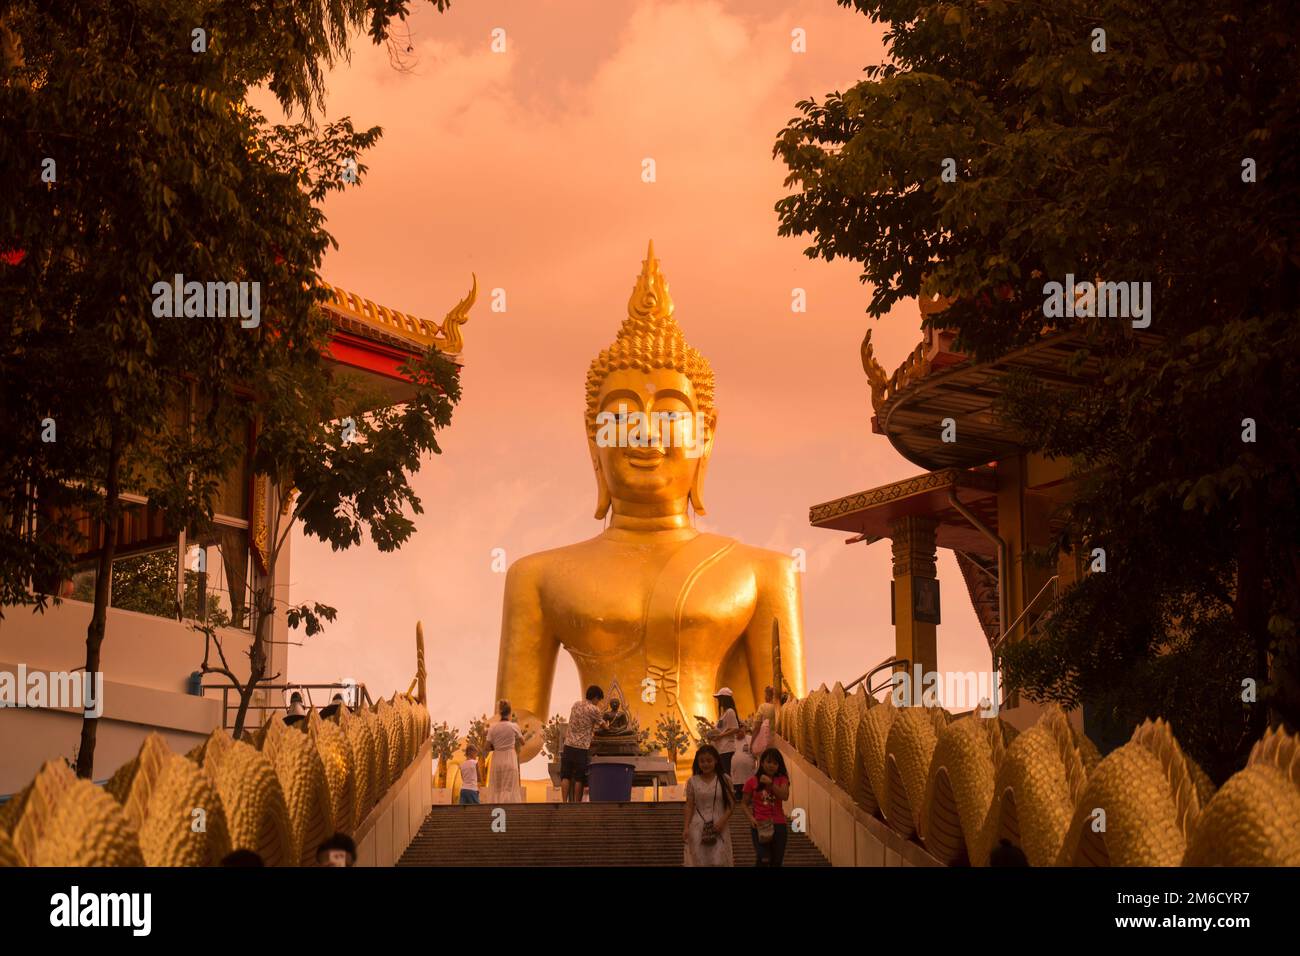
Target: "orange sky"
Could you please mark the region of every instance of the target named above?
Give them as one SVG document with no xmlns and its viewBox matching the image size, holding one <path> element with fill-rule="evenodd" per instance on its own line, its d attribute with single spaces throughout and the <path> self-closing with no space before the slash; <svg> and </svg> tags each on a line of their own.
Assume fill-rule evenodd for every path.
<svg viewBox="0 0 1300 956">
<path fill-rule="evenodd" d="M 341 246 L 324 264 L 327 280 L 397 309 L 440 320 L 478 274 L 481 293 L 465 335 L 464 398 L 436 456 L 414 480 L 425 507 L 416 536 L 399 552 L 383 556 L 368 544 L 340 554 L 300 536 L 292 543 L 292 600 L 333 603 L 340 618 L 306 647 L 292 649 L 290 675 L 296 682 L 354 677 L 383 694 L 406 687 L 414 671 L 414 622 L 424 621 L 432 717 L 460 727 L 492 707 L 504 574 L 492 571 L 492 549 L 503 548 L 508 559 L 590 537 L 600 531 L 582 422 L 586 368 L 617 331 L 649 237 L 654 239 L 685 335 L 713 361 L 720 419 L 700 527 L 779 551 L 805 548 L 804 621 L 809 685 L 850 680 L 892 653 L 889 543 L 844 546 L 844 534 L 810 528 L 808 506 L 921 472 L 870 431 L 870 397 L 858 356 L 868 295 L 853 264 L 815 262 L 801 255 L 805 242 L 776 236 L 784 167 L 771 157 L 773 140 L 801 99 L 848 87 L 883 54 L 879 28 L 828 0 L 555 0 L 533 3 L 475 0 L 438 15 L 425 8 L 410 23 L 416 66 L 405 74 L 365 40 L 329 80 L 328 116 L 385 128 L 363 185 L 327 203 L 329 226 Z M 940 666 L 949 671 L 988 668 L 989 656 L 951 553 L 941 551 Z M 873 336 L 881 363 L 891 370 L 919 340 L 919 314 L 913 302 L 880 322 Z M 562 653 L 551 710 L 564 712 L 578 693 L 575 667 Z M 490 312 L 490 290 L 505 289 L 507 312 Z M 795 286 L 807 290 L 808 312 L 790 311 Z M 791 52 L 793 29 L 806 30 L 807 54 Z M 507 53 L 489 49 L 495 27 L 506 30 Z M 656 160 L 657 183 L 640 179 L 645 157 Z"/>
</svg>

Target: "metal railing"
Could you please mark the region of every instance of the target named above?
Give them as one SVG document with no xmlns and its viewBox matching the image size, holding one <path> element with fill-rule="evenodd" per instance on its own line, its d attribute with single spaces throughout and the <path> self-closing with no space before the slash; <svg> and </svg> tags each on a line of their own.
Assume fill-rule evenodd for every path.
<svg viewBox="0 0 1300 956">
<path fill-rule="evenodd" d="M 317 709 L 312 696 L 312 690 L 328 691 L 326 703 L 320 706 L 328 706 L 335 694 L 342 692 L 346 702 L 350 691 L 354 697 L 349 707 L 354 709 L 363 705 L 373 707 L 374 703 L 364 684 L 339 683 L 319 684 L 258 684 L 254 696 L 262 692 L 274 692 L 299 691 L 304 693 L 306 706 L 310 709 Z M 238 688 L 228 684 L 204 684 L 199 686 L 205 697 L 208 690 L 222 691 L 222 728 L 228 731 L 232 729 L 234 724 L 232 713 L 237 715 L 239 707 Z M 288 712 L 288 707 L 283 702 L 268 704 L 251 701 L 248 707 L 249 714 L 256 711 L 262 716 L 252 726 L 260 726 L 266 721 L 265 712 Z M 230 698 L 233 692 L 236 696 L 233 705 Z"/>
<path fill-rule="evenodd" d="M 889 688 L 893 682 L 892 677 L 872 688 L 870 678 L 882 670 L 888 669 L 892 671 L 897 668 L 908 669 L 911 665 L 910 660 L 894 656 L 883 661 L 864 674 L 844 686 L 844 692 L 847 694 L 860 684 L 866 683 L 869 695 L 873 697 L 882 690 Z M 1053 601 L 1058 597 L 1059 574 L 1051 577 L 1008 628 L 999 636 L 992 646 L 991 651 L 995 654 L 1001 645 L 1036 607 L 1044 594 L 1051 590 Z M 1015 694 L 1007 694 L 1001 706 L 1014 701 Z"/>
<path fill-rule="evenodd" d="M 883 661 L 855 680 L 844 686 L 844 691 L 847 695 L 857 686 L 865 682 L 868 689 L 868 695 L 874 697 L 876 693 L 891 686 L 893 678 L 873 688 L 870 683 L 870 678 L 880 671 L 888 668 L 892 671 L 896 667 L 908 668 L 912 662 L 906 659 L 895 656 Z"/>
<path fill-rule="evenodd" d="M 1054 601 L 1058 596 L 1057 585 L 1059 581 L 1059 574 L 1052 576 L 1029 603 L 1025 607 L 1021 613 L 999 637 L 992 647 L 994 654 L 1004 641 L 1008 639 L 1018 626 L 1035 607 L 1042 596 L 1051 588 Z"/>
</svg>

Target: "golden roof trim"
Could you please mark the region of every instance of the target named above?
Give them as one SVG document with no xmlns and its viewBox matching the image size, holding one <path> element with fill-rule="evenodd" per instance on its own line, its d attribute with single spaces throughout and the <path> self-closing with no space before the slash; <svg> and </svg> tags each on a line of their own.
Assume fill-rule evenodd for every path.
<svg viewBox="0 0 1300 956">
<path fill-rule="evenodd" d="M 938 489 L 970 489 L 990 493 L 997 491 L 996 477 L 989 472 L 951 467 L 936 470 L 814 505 L 809 507 L 809 522 L 813 525 L 850 513 L 865 511 Z"/>
<path fill-rule="evenodd" d="M 929 376 L 932 366 L 926 351 L 926 344 L 923 340 L 904 360 L 892 375 L 888 375 L 875 357 L 871 340 L 872 330 L 868 329 L 860 347 L 862 365 L 870 385 L 873 411 L 877 411 L 905 388 Z"/>
<path fill-rule="evenodd" d="M 928 351 L 926 338 L 922 340 L 891 375 L 887 374 L 876 358 L 871 340 L 871 329 L 868 329 L 860 347 L 861 362 L 870 384 L 873 411 L 877 411 L 903 389 L 929 376 L 933 368 Z M 924 291 L 918 297 L 918 306 L 923 318 L 941 313 L 951 306 L 954 300 L 939 293 L 930 294 Z"/>
<path fill-rule="evenodd" d="M 425 347 L 432 345 L 447 355 L 458 355 L 463 349 L 463 339 L 459 328 L 469 320 L 469 311 L 477 299 L 477 276 L 472 273 L 472 285 L 468 294 L 449 311 L 441 324 L 393 309 L 323 281 L 318 284 L 330 293 L 330 298 L 321 304 L 326 309 L 358 321 L 377 331 L 397 336 Z"/>
</svg>

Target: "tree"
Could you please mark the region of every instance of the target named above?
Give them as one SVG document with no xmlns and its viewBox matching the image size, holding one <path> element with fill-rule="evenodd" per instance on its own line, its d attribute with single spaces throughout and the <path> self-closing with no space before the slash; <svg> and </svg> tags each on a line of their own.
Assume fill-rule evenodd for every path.
<svg viewBox="0 0 1300 956">
<path fill-rule="evenodd" d="M 543 728 L 543 751 L 549 763 L 555 763 L 559 761 L 567 728 L 567 719 L 560 714 L 554 714 L 546 723 Z"/>
<path fill-rule="evenodd" d="M 957 345 L 982 362 L 1065 327 L 1083 330 L 1100 373 L 1088 389 L 1068 393 L 1045 381 L 1011 383 L 1000 411 L 1030 449 L 1071 460 L 1078 489 L 1058 548 L 1104 548 L 1108 565 L 1062 595 L 1040 641 L 1011 645 L 1000 660 L 1009 685 L 1037 698 L 1084 705 L 1090 724 L 1124 735 L 1144 716 L 1165 715 L 1198 759 L 1219 779 L 1241 764 L 1270 711 L 1243 699 L 1243 682 L 1254 682 L 1277 721 L 1300 723 L 1298 491 L 1300 385 L 1287 367 L 1300 347 L 1300 150 L 1296 150 L 1300 66 L 1288 4 L 1175 0 L 1154 6 L 1130 0 L 1094 5 L 1077 2 L 839 0 L 885 25 L 889 60 L 848 91 L 805 102 L 775 143 L 795 192 L 777 203 L 781 235 L 812 235 L 808 256 L 860 261 L 876 319 L 902 299 L 941 292 L 953 303 L 925 323 L 957 330 Z M 1078 321 L 1045 313 L 1045 284 L 1067 276 L 1150 283 L 1154 312 L 1143 340 L 1121 318 Z"/>
<path fill-rule="evenodd" d="M 472 745 L 476 747 L 480 755 L 481 765 L 480 786 L 486 784 L 490 766 L 486 763 L 489 756 L 488 741 L 488 730 L 490 726 L 490 720 L 488 714 L 484 714 L 470 722 L 466 737 L 466 745 Z"/>
<path fill-rule="evenodd" d="M 651 740 L 651 733 L 650 728 L 642 728 L 636 716 L 629 713 L 628 731 L 634 736 L 634 743 L 638 754 L 644 756 L 652 755 L 656 749 Z"/>
<path fill-rule="evenodd" d="M 710 743 L 710 736 L 716 729 L 716 725 L 708 718 L 701 715 L 693 715 L 696 722 L 696 734 L 701 743 Z"/>
<path fill-rule="evenodd" d="M 689 748 L 690 738 L 685 729 L 673 714 L 661 714 L 657 721 L 653 736 L 650 741 L 654 748 L 663 752 L 669 761 L 675 765 L 679 756 L 685 754 Z"/>
<path fill-rule="evenodd" d="M 269 542 L 266 573 L 253 594 L 254 636 L 249 649 L 249 675 L 241 682 L 221 653 L 221 665 L 212 664 L 206 653 L 201 670 L 221 674 L 239 688 L 240 702 L 232 734 L 239 737 L 256 687 L 276 677 L 267 673 L 269 641 L 276 608 L 274 585 L 278 564 L 294 524 L 301 521 L 303 532 L 341 550 L 359 544 L 364 530 L 382 553 L 396 550 L 412 536 L 416 526 L 407 512 L 420 515 L 423 506 L 410 484 L 410 476 L 419 471 L 424 454 L 441 454 L 435 432 L 449 425 L 460 391 L 457 366 L 431 346 L 422 356 L 403 365 L 401 372 L 413 385 L 413 395 L 401 406 L 387 406 L 381 397 L 358 389 L 349 378 L 333 376 L 322 368 L 287 367 L 259 377 L 259 425 L 253 462 L 256 472 L 271 476 L 285 497 L 296 490 L 286 516 L 281 509 L 269 509 Z M 310 638 L 337 616 L 334 607 L 309 601 L 284 609 L 289 629 L 303 627 Z M 341 411 L 348 412 L 338 422 L 330 419 Z"/>
<path fill-rule="evenodd" d="M 431 732 L 431 749 L 439 764 L 435 786 L 439 788 L 446 788 L 448 784 L 448 769 L 451 759 L 458 748 L 460 735 L 458 728 L 453 728 L 445 721 L 433 726 Z"/>
<path fill-rule="evenodd" d="M 309 108 L 321 98 L 321 61 L 347 53 L 347 29 L 367 23 L 376 43 L 409 6 L 398 0 L 353 0 L 327 5 L 279 0 L 260 5 L 199 3 L 195 0 L 148 4 L 26 0 L 6 5 L 0 20 L 0 163 L 16 173 L 0 196 L 0 363 L 5 417 L 16 425 L 0 439 L 0 599 L 41 609 L 71 563 L 78 516 L 95 526 L 98 557 L 85 667 L 98 671 L 124 491 L 137 491 L 163 507 L 173 529 L 209 518 L 216 479 L 232 465 L 249 382 L 276 374 L 285 386 L 317 365 L 329 324 L 316 307 L 317 268 L 330 239 L 318 204 L 327 191 L 342 187 L 344 167 L 378 138 L 378 129 L 356 134 L 346 119 L 317 132 Z M 178 274 L 206 281 L 259 283 L 265 322 L 155 316 L 155 283 Z M 305 124 L 275 128 L 242 103 L 249 87 L 263 82 L 309 115 Z M 202 397 L 202 428 L 169 416 L 185 389 Z M 97 721 L 85 719 L 78 755 L 78 774 L 92 774 Z M 57 441 L 42 441 L 47 420 L 57 425 Z M 267 20 L 294 24 L 293 29 L 261 29 Z"/>
</svg>

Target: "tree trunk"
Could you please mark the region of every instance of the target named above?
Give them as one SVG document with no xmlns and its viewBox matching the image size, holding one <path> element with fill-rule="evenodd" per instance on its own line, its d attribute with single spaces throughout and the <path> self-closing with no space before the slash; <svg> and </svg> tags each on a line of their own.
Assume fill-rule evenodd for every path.
<svg viewBox="0 0 1300 956">
<path fill-rule="evenodd" d="M 1237 623 L 1254 643 L 1254 676 L 1257 693 L 1270 681 L 1269 651 L 1271 640 L 1267 625 L 1264 589 L 1264 535 L 1258 509 L 1258 492 L 1253 487 L 1243 491 L 1241 507 L 1241 533 L 1238 556 L 1236 606 L 1233 612 Z M 1268 708 L 1262 703 L 1255 703 L 1250 711 L 1248 748 L 1261 736 L 1268 724 Z"/>
<path fill-rule="evenodd" d="M 269 598 L 260 596 L 256 603 L 257 609 L 257 619 L 253 644 L 250 650 L 250 671 L 248 681 L 240 690 L 240 703 L 232 733 L 233 739 L 240 740 L 253 693 L 266 674 L 266 657 L 264 649 L 269 638 L 265 633 L 272 619 L 273 611 L 273 594 L 269 586 L 263 589 Z"/>
<path fill-rule="evenodd" d="M 115 423 L 112 427 L 105 487 L 104 533 L 97 566 L 92 618 L 87 630 L 85 672 L 90 679 L 101 670 L 101 650 L 106 630 L 106 617 L 110 593 L 112 566 L 118 538 L 118 518 L 120 513 L 119 490 L 119 476 L 122 448 L 122 438 L 119 426 Z M 77 759 L 77 775 L 82 778 L 93 779 L 94 756 L 99 718 L 88 716 L 84 713 Z"/>
</svg>

